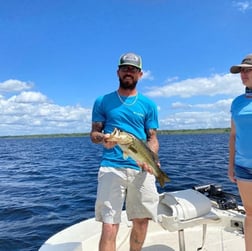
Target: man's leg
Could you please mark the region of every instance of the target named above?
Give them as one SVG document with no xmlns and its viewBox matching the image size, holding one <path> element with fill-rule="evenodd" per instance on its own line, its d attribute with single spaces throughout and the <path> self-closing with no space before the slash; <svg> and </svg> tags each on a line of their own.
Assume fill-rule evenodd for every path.
<svg viewBox="0 0 252 251">
<path fill-rule="evenodd" d="M 102 231 L 100 240 L 99 245 L 99 251 L 116 251 L 116 238 L 118 231 L 119 228 L 119 224 L 111 224 L 103 223 L 102 227 Z"/>
<path fill-rule="evenodd" d="M 130 238 L 130 251 L 141 251 L 146 236 L 148 225 L 148 221 L 150 221 L 146 218 L 144 219 L 133 219 L 133 225 Z"/>
</svg>

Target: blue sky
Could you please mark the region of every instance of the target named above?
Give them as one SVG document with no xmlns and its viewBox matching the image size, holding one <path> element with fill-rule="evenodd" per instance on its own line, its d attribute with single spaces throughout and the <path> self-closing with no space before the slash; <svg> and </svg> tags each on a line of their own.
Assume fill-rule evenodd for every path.
<svg viewBox="0 0 252 251">
<path fill-rule="evenodd" d="M 239 76 L 228 73 L 230 66 L 239 63 L 245 55 L 252 53 L 250 24 L 252 15 L 252 1 L 214 0 L 210 1 L 194 0 L 81 0 L 0 0 L 0 135 L 14 135 L 89 132 L 91 127 L 91 111 L 95 98 L 118 89 L 117 66 L 120 55 L 126 52 L 134 52 L 142 56 L 144 77 L 138 84 L 138 90 L 155 101 L 158 105 L 160 129 L 188 129 L 230 127 L 230 105 L 233 98 L 245 91 Z"/>
</svg>

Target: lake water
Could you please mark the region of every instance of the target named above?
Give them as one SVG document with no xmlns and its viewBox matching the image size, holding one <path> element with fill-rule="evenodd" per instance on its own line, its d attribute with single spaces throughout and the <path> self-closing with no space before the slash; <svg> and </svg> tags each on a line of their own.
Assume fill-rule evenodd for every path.
<svg viewBox="0 0 252 251">
<path fill-rule="evenodd" d="M 96 192 L 98 167 L 103 147 L 91 143 L 89 137 L 72 138 L 12 139 L 0 139 L 0 251 L 35 251 L 53 234 L 77 222 L 94 216 L 94 207 Z M 227 179 L 228 152 L 228 134 L 197 134 L 195 135 L 159 135 L 160 149 L 160 160 L 162 168 L 172 179 L 162 190 L 157 183 L 159 192 L 191 188 L 196 185 L 209 184 L 221 184 L 224 191 L 238 194 L 236 186 Z"/>
</svg>

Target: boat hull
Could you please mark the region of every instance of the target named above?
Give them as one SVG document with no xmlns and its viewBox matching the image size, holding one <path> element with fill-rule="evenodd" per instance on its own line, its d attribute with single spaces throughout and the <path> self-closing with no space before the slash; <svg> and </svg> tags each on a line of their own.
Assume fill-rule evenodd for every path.
<svg viewBox="0 0 252 251">
<path fill-rule="evenodd" d="M 243 229 L 245 216 L 242 206 L 236 209 L 228 209 L 224 210 L 219 208 L 212 201 L 208 212 L 204 212 L 204 206 L 206 209 L 209 205 L 203 197 L 195 197 L 195 191 L 186 190 L 174 194 L 175 204 L 169 198 L 168 205 L 163 203 L 165 194 L 160 194 L 160 202 L 158 216 L 158 222 L 150 221 L 145 242 L 142 251 L 173 251 L 196 250 L 203 246 L 201 250 L 214 251 L 222 250 L 223 251 L 241 251 L 245 250 Z M 56 234 L 47 240 L 38 251 L 98 251 L 98 246 L 101 230 L 101 223 L 92 218 L 81 222 L 67 228 Z M 129 251 L 129 239 L 131 231 L 132 222 L 127 220 L 127 216 L 125 211 L 122 212 L 122 219 L 117 238 L 117 251 Z M 188 213 L 184 219 L 181 215 L 175 214 L 176 211 L 186 210 Z M 198 211 L 201 206 L 201 215 L 195 215 L 192 210 Z M 179 210 L 175 207 L 182 206 Z M 192 216 L 190 219 L 190 213 Z"/>
</svg>

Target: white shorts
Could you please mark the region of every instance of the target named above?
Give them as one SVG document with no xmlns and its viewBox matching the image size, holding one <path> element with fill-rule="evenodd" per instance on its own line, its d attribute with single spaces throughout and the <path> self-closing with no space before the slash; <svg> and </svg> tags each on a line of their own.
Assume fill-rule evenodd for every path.
<svg viewBox="0 0 252 251">
<path fill-rule="evenodd" d="M 100 167 L 98 175 L 98 184 L 96 204 L 95 206 L 96 220 L 106 223 L 115 224 L 119 224 L 121 221 L 121 212 L 125 201 L 126 212 L 129 220 L 137 218 L 147 218 L 157 221 L 157 210 L 159 198 L 155 182 L 155 176 L 146 172 L 139 171 L 132 169 L 124 168 Z"/>
</svg>

